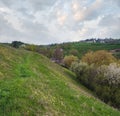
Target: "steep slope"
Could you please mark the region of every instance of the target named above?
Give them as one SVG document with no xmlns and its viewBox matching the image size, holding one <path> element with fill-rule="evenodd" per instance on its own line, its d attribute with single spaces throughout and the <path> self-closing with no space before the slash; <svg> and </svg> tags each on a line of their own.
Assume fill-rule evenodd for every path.
<svg viewBox="0 0 120 116">
<path fill-rule="evenodd" d="M 75 75 L 71 72 L 55 64 L 50 61 L 45 57 L 36 53 L 26 51 L 22 50 L 19 50 L 5 46 L 0 45 L 0 116 L 22 116 L 20 115 L 29 116 L 94 116 L 92 115 L 99 116 L 119 116 L 120 112 L 112 108 L 93 97 L 83 86 L 77 83 L 74 79 L 75 79 Z"/>
</svg>

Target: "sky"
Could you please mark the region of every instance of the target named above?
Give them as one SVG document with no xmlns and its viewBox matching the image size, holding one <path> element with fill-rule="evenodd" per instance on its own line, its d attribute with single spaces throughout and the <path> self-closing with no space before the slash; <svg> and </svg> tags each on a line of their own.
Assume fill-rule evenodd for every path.
<svg viewBox="0 0 120 116">
<path fill-rule="evenodd" d="M 120 0 L 0 0 L 0 42 L 4 42 L 21 41 L 26 43 L 39 44 L 41 45 L 44 44 L 58 43 L 74 41 L 79 41 L 84 39 L 95 38 L 104 38 L 108 37 L 116 38 L 120 38 Z"/>
</svg>

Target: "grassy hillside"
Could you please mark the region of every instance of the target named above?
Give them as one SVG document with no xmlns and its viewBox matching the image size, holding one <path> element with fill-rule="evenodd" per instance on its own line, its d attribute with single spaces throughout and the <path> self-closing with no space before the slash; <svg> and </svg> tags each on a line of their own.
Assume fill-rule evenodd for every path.
<svg viewBox="0 0 120 116">
<path fill-rule="evenodd" d="M 76 82 L 75 79 L 75 75 L 71 72 L 51 62 L 45 57 L 36 53 L 16 49 L 0 45 L 0 116 L 55 116 L 119 116 L 120 112 L 114 109 L 93 97 L 91 93 L 81 85 Z"/>
</svg>

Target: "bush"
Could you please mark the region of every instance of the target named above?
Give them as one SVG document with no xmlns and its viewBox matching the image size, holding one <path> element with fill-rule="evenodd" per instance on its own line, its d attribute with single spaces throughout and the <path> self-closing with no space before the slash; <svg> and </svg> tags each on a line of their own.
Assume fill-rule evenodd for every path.
<svg viewBox="0 0 120 116">
<path fill-rule="evenodd" d="M 33 44 L 29 45 L 26 45 L 25 49 L 29 50 L 30 51 L 36 52 L 37 48 L 37 46 Z"/>
<path fill-rule="evenodd" d="M 70 52 L 71 55 L 78 56 L 79 54 L 78 50 L 74 49 L 73 48 Z"/>
<path fill-rule="evenodd" d="M 15 48 L 19 48 L 22 44 L 25 44 L 23 42 L 17 41 L 13 41 L 11 44 L 11 46 Z"/>
<path fill-rule="evenodd" d="M 77 63 L 79 62 L 74 62 L 73 64 L 72 62 L 71 69 L 74 73 L 75 71 L 75 73 L 77 77 L 80 81 L 82 83 L 88 87 L 89 88 L 93 90 L 94 82 L 94 78 L 96 74 L 96 69 L 95 71 L 94 65 L 88 65 L 88 64 L 84 62 L 81 62 Z"/>
<path fill-rule="evenodd" d="M 100 51 L 92 52 L 92 51 L 87 53 L 82 57 L 82 61 L 88 63 L 89 65 L 94 64 L 97 66 L 104 65 L 109 65 L 111 63 L 116 62 L 116 58 L 110 53 L 106 51 L 102 50 L 98 50 Z"/>
<path fill-rule="evenodd" d="M 107 81 L 109 85 L 119 85 L 120 83 L 120 66 L 118 65 L 119 64 L 114 63 L 110 64 L 107 68 L 106 73 L 105 71 L 104 76 L 105 76 Z"/>
<path fill-rule="evenodd" d="M 70 68 L 71 64 L 79 59 L 75 56 L 71 55 L 69 56 L 65 56 L 63 60 L 63 62 L 65 66 L 65 67 Z"/>
<path fill-rule="evenodd" d="M 104 82 L 105 82 L 109 85 L 119 85 L 120 83 L 120 66 L 117 64 L 115 63 L 113 63 L 107 66 L 103 65 L 104 66 L 100 66 L 97 70 L 99 76 L 100 75 L 102 74 L 104 77 Z"/>
<path fill-rule="evenodd" d="M 83 62 L 78 62 L 80 63 L 76 62 L 73 62 L 71 66 L 71 70 L 77 74 L 77 76 L 83 76 L 83 75 L 87 70 L 88 64 Z"/>
<path fill-rule="evenodd" d="M 107 66 L 108 65 L 104 65 L 97 67 L 94 65 L 88 65 L 87 63 L 81 62 L 77 63 L 79 62 L 74 62 L 73 64 L 72 62 L 71 69 L 74 73 L 75 72 L 76 75 L 80 82 L 90 89 L 94 91 L 98 96 L 98 97 L 107 103 L 114 106 L 118 108 L 120 108 L 120 89 L 119 91 L 120 85 L 120 65 L 119 65 L 115 63 L 111 63 L 111 64 Z"/>
<path fill-rule="evenodd" d="M 101 77 L 103 77 L 98 79 L 97 84 L 99 80 L 99 90 L 96 86 L 95 90 L 96 88 L 96 92 L 99 96 L 99 97 L 111 105 L 116 106 L 114 107 L 120 108 L 120 89 L 119 91 L 120 85 L 120 66 L 118 65 L 119 64 L 113 63 L 108 66 L 104 66 L 106 65 L 99 67 L 97 70 L 99 78 L 101 75 Z"/>
</svg>

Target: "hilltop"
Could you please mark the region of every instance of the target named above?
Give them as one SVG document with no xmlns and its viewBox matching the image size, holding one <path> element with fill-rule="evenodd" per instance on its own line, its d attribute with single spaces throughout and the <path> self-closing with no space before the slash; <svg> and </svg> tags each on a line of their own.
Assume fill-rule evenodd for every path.
<svg viewBox="0 0 120 116">
<path fill-rule="evenodd" d="M 3 116 L 22 116 L 20 115 L 28 116 L 32 115 L 35 116 L 63 116 L 61 115 L 68 116 L 94 116 L 92 115 L 99 116 L 119 116 L 120 112 L 102 102 L 93 96 L 92 93 L 83 86 L 78 83 L 77 83 L 75 75 L 70 71 L 54 63 L 53 63 L 47 58 L 37 53 L 32 52 L 21 49 L 17 49 L 4 45 L 0 45 L 0 115 Z"/>
</svg>

